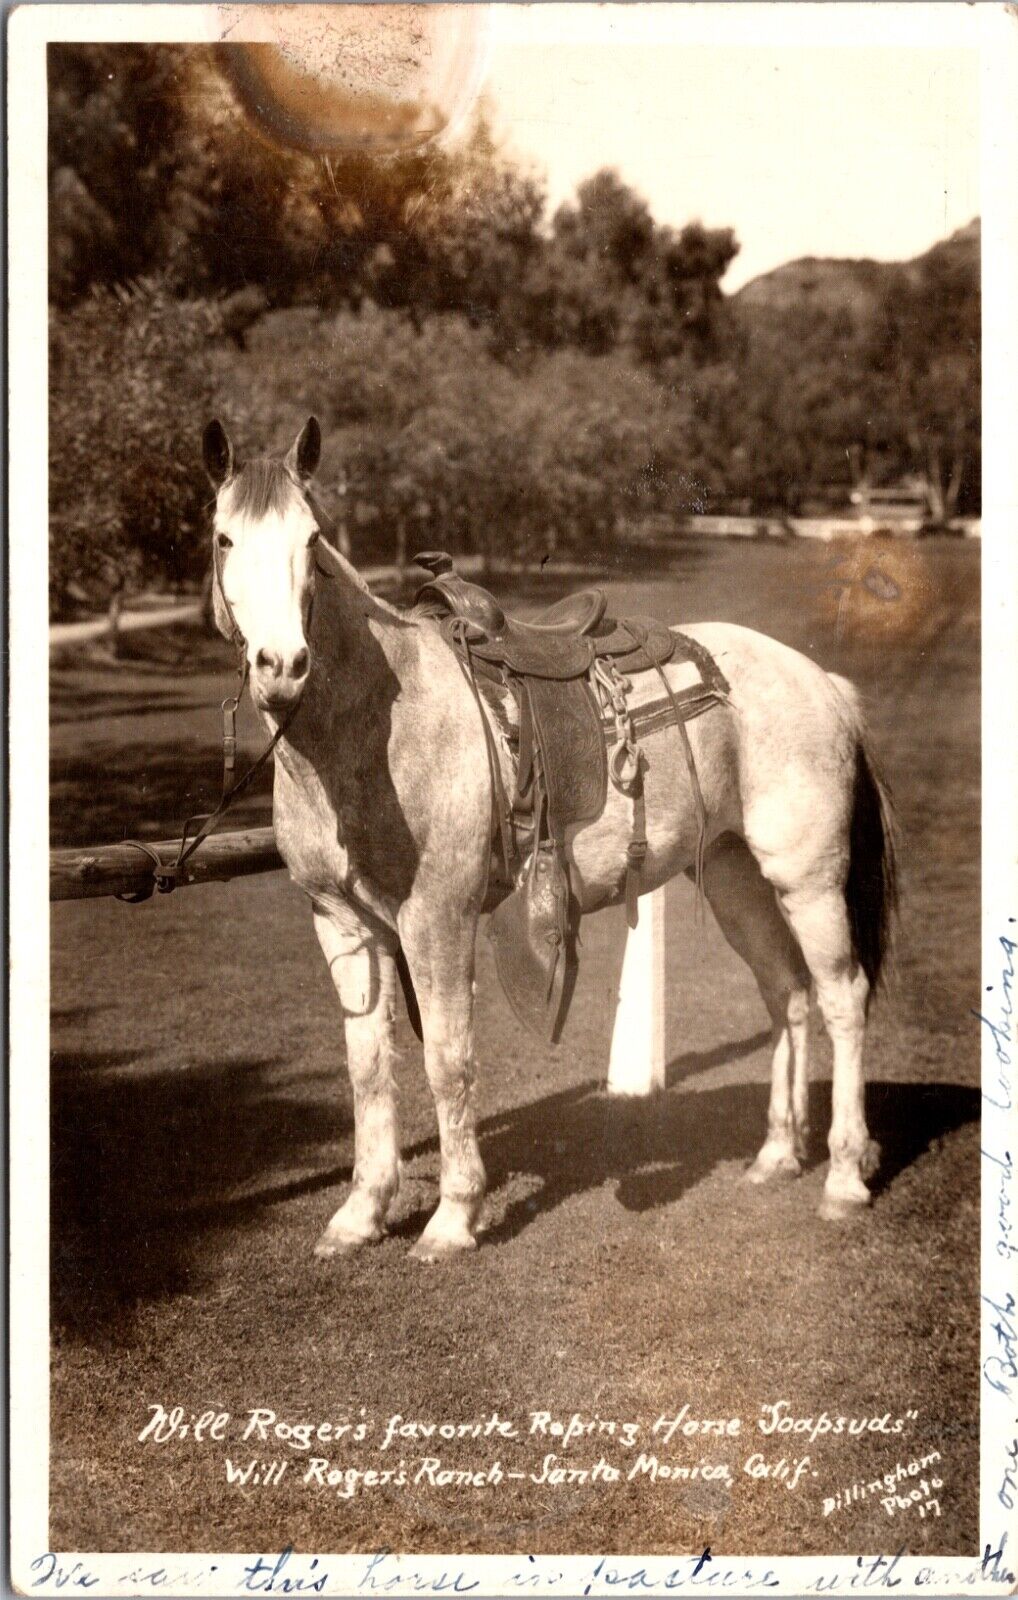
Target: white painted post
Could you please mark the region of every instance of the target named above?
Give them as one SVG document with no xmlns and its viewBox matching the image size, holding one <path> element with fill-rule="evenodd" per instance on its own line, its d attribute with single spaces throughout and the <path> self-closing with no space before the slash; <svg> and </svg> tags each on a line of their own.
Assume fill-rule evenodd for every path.
<svg viewBox="0 0 1018 1600">
<path fill-rule="evenodd" d="M 665 890 L 664 886 L 640 898 L 637 928 L 628 930 L 611 1046 L 607 1087 L 609 1094 L 620 1096 L 645 1096 L 665 1086 Z"/>
</svg>

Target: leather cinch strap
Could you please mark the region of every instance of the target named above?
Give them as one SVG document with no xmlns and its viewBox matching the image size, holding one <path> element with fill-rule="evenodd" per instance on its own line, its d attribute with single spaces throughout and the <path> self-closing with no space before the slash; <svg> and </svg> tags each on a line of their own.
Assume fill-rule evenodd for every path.
<svg viewBox="0 0 1018 1600">
<path fill-rule="evenodd" d="M 667 679 L 662 662 L 654 654 L 649 638 L 644 636 L 627 621 L 622 621 L 621 626 L 625 627 L 635 642 L 642 647 L 661 682 L 672 708 L 686 763 L 698 822 L 698 835 L 694 866 L 694 881 L 696 889 L 695 915 L 699 921 L 703 915 L 703 876 L 707 821 L 707 811 L 685 722 L 679 703 Z M 640 876 L 647 849 L 642 763 L 638 763 L 636 786 L 634 790 L 634 829 L 628 853 L 626 885 L 627 918 L 631 927 L 636 927 Z"/>
<path fill-rule="evenodd" d="M 637 758 L 637 770 L 633 782 L 633 830 L 627 850 L 627 864 L 625 886 L 625 902 L 627 922 L 630 928 L 636 928 L 638 921 L 638 903 L 642 871 L 648 848 L 644 786 L 644 759 L 641 753 Z"/>
<path fill-rule="evenodd" d="M 498 829 L 501 854 L 507 883 L 513 881 L 519 863 L 509 801 L 506 791 L 494 738 L 478 685 L 470 644 L 470 622 L 464 618 L 453 618 L 449 628 L 449 637 L 455 648 L 455 654 L 476 702 L 484 736 L 491 784 L 492 803 Z"/>
</svg>

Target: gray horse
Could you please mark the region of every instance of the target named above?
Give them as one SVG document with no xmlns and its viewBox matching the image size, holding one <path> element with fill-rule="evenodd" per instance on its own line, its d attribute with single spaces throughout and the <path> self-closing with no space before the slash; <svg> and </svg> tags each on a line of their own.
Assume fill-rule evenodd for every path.
<svg viewBox="0 0 1018 1600">
<path fill-rule="evenodd" d="M 420 1007 L 426 1070 L 436 1106 L 441 1146 L 440 1202 L 411 1253 L 426 1261 L 474 1247 L 486 1182 L 476 1132 L 472 1028 L 476 937 L 480 912 L 491 908 L 492 782 L 479 706 L 438 624 L 375 598 L 349 563 L 319 538 L 322 516 L 310 485 L 320 454 L 320 429 L 312 417 L 285 458 L 238 462 L 221 423 L 206 428 L 203 457 L 214 488 L 214 606 L 221 631 L 244 641 L 252 698 L 270 734 L 285 726 L 275 750 L 274 825 L 279 848 L 293 879 L 311 899 L 314 925 L 342 1006 L 355 1115 L 355 1163 L 351 1190 L 318 1241 L 317 1254 L 331 1257 L 380 1238 L 401 1177 L 392 1064 L 398 961 L 405 960 Z M 833 1103 L 822 1217 L 843 1219 L 866 1205 L 879 1154 L 864 1121 L 863 1045 L 869 1000 L 884 962 L 895 899 L 893 850 L 887 809 L 852 686 L 766 635 L 733 625 L 707 622 L 683 629 L 719 662 L 730 688 L 730 701 L 688 726 L 709 823 L 702 885 L 721 929 L 754 973 L 773 1023 L 772 1081 L 766 1138 L 747 1175 L 753 1182 L 799 1174 L 808 1132 L 808 1000 L 812 984 L 833 1046 Z M 690 777 L 673 728 L 643 735 L 648 851 L 640 883 L 646 892 L 692 867 L 700 832 Z M 600 818 L 572 830 L 567 844 L 571 887 L 583 913 L 616 901 L 633 827 L 633 801 L 612 787 Z M 507 790 L 512 790 L 511 751 L 504 739 L 497 744 Z M 640 678 L 631 696 L 634 706 L 655 691 Z"/>
</svg>

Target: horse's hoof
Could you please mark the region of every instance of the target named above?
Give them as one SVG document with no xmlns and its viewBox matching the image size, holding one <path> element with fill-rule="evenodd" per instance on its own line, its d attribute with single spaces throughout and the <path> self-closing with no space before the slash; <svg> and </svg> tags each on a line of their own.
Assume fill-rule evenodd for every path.
<svg viewBox="0 0 1018 1600">
<path fill-rule="evenodd" d="M 802 1169 L 799 1160 L 793 1154 L 785 1153 L 778 1157 L 764 1159 L 759 1155 L 744 1173 L 744 1181 L 757 1186 L 778 1180 L 792 1180 L 801 1176 Z"/>
<path fill-rule="evenodd" d="M 432 1263 L 451 1258 L 476 1249 L 477 1241 L 473 1235 L 465 1234 L 452 1237 L 441 1237 L 429 1239 L 424 1233 L 409 1252 L 411 1259 Z"/>
<path fill-rule="evenodd" d="M 818 1214 L 823 1220 L 831 1222 L 842 1222 L 853 1221 L 864 1215 L 872 1200 L 867 1190 L 865 1199 L 846 1196 L 829 1195 L 825 1192 L 818 1209 Z"/>
<path fill-rule="evenodd" d="M 376 1243 L 384 1236 L 380 1233 L 367 1235 L 361 1235 L 341 1229 L 331 1229 L 322 1234 L 314 1248 L 315 1258 L 326 1260 L 351 1254 L 369 1245 Z"/>
</svg>

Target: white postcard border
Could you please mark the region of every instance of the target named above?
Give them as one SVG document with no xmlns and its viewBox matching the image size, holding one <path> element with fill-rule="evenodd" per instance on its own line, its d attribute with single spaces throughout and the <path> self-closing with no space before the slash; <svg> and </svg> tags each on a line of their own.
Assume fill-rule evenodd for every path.
<svg viewBox="0 0 1018 1600">
<path fill-rule="evenodd" d="M 52 39 L 208 39 L 216 35 L 217 7 L 118 5 L 22 5 L 9 20 L 10 590 L 10 1147 L 11 1575 L 20 1592 L 50 1594 L 58 1585 L 80 1593 L 222 1595 L 245 1593 L 245 1569 L 267 1553 L 214 1556 L 47 1552 L 49 1435 L 48 1344 L 48 827 L 46 505 L 47 458 L 46 261 L 46 42 Z M 1001 4 L 774 4 L 583 8 L 595 26 L 623 39 L 645 25 L 639 13 L 656 9 L 658 26 L 691 43 L 826 43 L 978 46 L 982 53 L 984 360 L 983 663 L 983 986 L 1001 985 L 1003 946 L 1018 910 L 1015 809 L 1018 784 L 1014 699 L 1018 614 L 1018 292 L 1018 10 Z M 896 1588 L 899 1594 L 1014 1591 L 1018 1533 L 1006 1477 L 1018 1475 L 1018 1378 L 1009 1401 L 989 1380 L 1002 1346 L 994 1325 L 1016 1284 L 1007 1210 L 1016 1215 L 1012 1157 L 1018 1154 L 1014 1069 L 1001 1063 L 990 1029 L 983 1027 L 983 1272 L 980 1549 L 966 1558 L 881 1555 L 779 1558 L 673 1557 L 304 1555 L 290 1557 L 289 1574 L 307 1593 L 654 1594 L 705 1587 L 736 1593 L 845 1593 L 858 1588 Z M 582 26 L 578 5 L 558 5 L 564 37 Z"/>
</svg>

